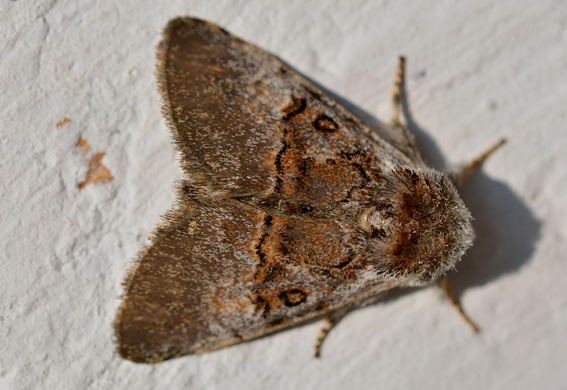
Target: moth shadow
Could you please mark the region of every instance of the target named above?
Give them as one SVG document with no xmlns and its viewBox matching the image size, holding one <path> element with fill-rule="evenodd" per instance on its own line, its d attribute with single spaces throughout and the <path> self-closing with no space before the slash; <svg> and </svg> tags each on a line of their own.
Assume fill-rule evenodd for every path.
<svg viewBox="0 0 567 390">
<path fill-rule="evenodd" d="M 476 235 L 474 243 L 457 267 L 457 272 L 451 272 L 448 276 L 453 291 L 458 297 L 467 288 L 483 285 L 502 276 L 516 271 L 531 258 L 540 235 L 541 223 L 519 197 L 504 183 L 490 178 L 480 169 L 469 176 L 459 191 L 474 218 L 473 225 Z M 408 127 L 415 136 L 418 147 L 424 159 L 437 169 L 446 170 L 448 165 L 436 142 L 414 121 L 409 108 L 405 89 L 402 94 L 402 110 Z M 338 102 L 370 128 L 378 132 L 383 123 L 374 116 L 316 82 L 292 67 L 296 71 Z M 416 289 L 407 289 L 387 294 L 382 301 L 394 299 Z M 508 143 L 496 153 L 505 153 L 512 143 Z M 497 141 L 496 137 L 488 143 Z M 471 159 L 477 156 L 471 153 Z"/>
<path fill-rule="evenodd" d="M 469 208 L 474 218 L 473 225 L 476 235 L 473 247 L 469 249 L 461 262 L 457 265 L 457 272 L 453 272 L 449 275 L 449 279 L 456 294 L 460 294 L 464 289 L 472 286 L 483 285 L 499 277 L 516 271 L 531 258 L 541 234 L 541 222 L 537 220 L 530 210 L 511 190 L 506 184 L 492 179 L 481 172 L 472 175 L 463 186 L 460 191 L 465 203 Z"/>
</svg>

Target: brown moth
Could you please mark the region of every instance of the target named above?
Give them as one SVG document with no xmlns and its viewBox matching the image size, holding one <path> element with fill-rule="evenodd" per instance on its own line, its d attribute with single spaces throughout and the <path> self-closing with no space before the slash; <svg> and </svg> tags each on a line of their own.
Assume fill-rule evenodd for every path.
<svg viewBox="0 0 567 390">
<path fill-rule="evenodd" d="M 280 331 L 319 318 L 327 318 L 316 347 L 317 356 L 323 339 L 334 324 L 348 312 L 367 303 L 393 287 L 425 286 L 441 280 L 449 291 L 443 275 L 457 263 L 474 240 L 470 214 L 455 188 L 496 146 L 451 178 L 430 168 L 422 160 L 411 133 L 397 120 L 403 76 L 403 60 L 394 90 L 394 119 L 392 125 L 383 125 L 380 135 L 369 129 L 343 107 L 275 57 L 213 25 L 197 19 L 181 18 L 169 22 L 158 50 L 158 78 L 165 116 L 181 158 L 184 176 L 178 187 L 178 200 L 155 231 L 151 245 L 143 249 L 125 284 L 124 298 L 115 323 L 119 354 L 131 361 L 153 363 L 183 355 L 206 352 Z"/>
</svg>

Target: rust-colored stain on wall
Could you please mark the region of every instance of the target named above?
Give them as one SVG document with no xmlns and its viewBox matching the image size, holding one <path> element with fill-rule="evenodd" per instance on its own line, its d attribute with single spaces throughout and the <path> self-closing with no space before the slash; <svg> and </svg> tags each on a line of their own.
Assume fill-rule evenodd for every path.
<svg viewBox="0 0 567 390">
<path fill-rule="evenodd" d="M 65 117 L 63 119 L 56 124 L 56 128 L 59 129 L 67 124 L 73 120 L 69 119 L 71 118 Z"/>
<path fill-rule="evenodd" d="M 89 164 L 89 170 L 86 175 L 84 180 L 78 184 L 79 189 L 83 190 L 82 189 L 87 186 L 91 184 L 101 183 L 105 183 L 114 179 L 109 169 L 102 163 L 102 159 L 106 154 L 103 152 L 97 152 L 94 156 L 87 160 Z M 88 142 L 81 136 L 77 143 L 77 147 L 83 150 L 84 154 L 89 154 L 92 148 Z"/>
</svg>

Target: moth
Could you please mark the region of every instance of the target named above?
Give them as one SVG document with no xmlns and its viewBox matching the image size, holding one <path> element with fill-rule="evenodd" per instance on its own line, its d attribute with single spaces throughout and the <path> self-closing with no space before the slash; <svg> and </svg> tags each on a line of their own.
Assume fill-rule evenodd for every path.
<svg viewBox="0 0 567 390">
<path fill-rule="evenodd" d="M 232 35 L 217 26 L 199 19 L 179 18 L 169 22 L 158 50 L 158 81 L 166 120 L 180 156 L 184 176 L 178 184 L 177 201 L 154 232 L 151 244 L 142 250 L 125 283 L 124 297 L 115 322 L 119 355 L 135 362 L 154 363 L 184 355 L 202 353 L 260 337 L 318 319 L 326 319 L 316 343 L 316 356 L 328 331 L 349 311 L 361 307 L 392 288 L 442 283 L 459 310 L 464 314 L 443 276 L 453 268 L 473 242 L 472 217 L 455 189 L 501 142 L 453 175 L 445 175 L 424 164 L 411 133 L 399 120 L 405 62 L 401 59 L 393 94 L 393 122 L 373 131 L 321 90 L 272 55 Z"/>
</svg>

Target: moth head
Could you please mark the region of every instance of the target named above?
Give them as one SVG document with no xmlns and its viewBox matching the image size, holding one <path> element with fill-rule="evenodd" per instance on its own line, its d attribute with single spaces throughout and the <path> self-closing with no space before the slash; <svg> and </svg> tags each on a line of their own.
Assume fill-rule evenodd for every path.
<svg viewBox="0 0 567 390">
<path fill-rule="evenodd" d="M 386 173 L 383 182 L 379 184 L 376 203 L 362 211 L 359 216 L 360 227 L 366 232 L 368 259 L 380 275 L 388 279 L 399 279 L 404 285 L 417 286 L 424 285 L 433 281 L 455 266 L 465 252 L 472 244 L 474 234 L 471 224 L 471 216 L 450 180 L 444 174 L 431 170 L 423 170 L 400 167 Z"/>
</svg>

